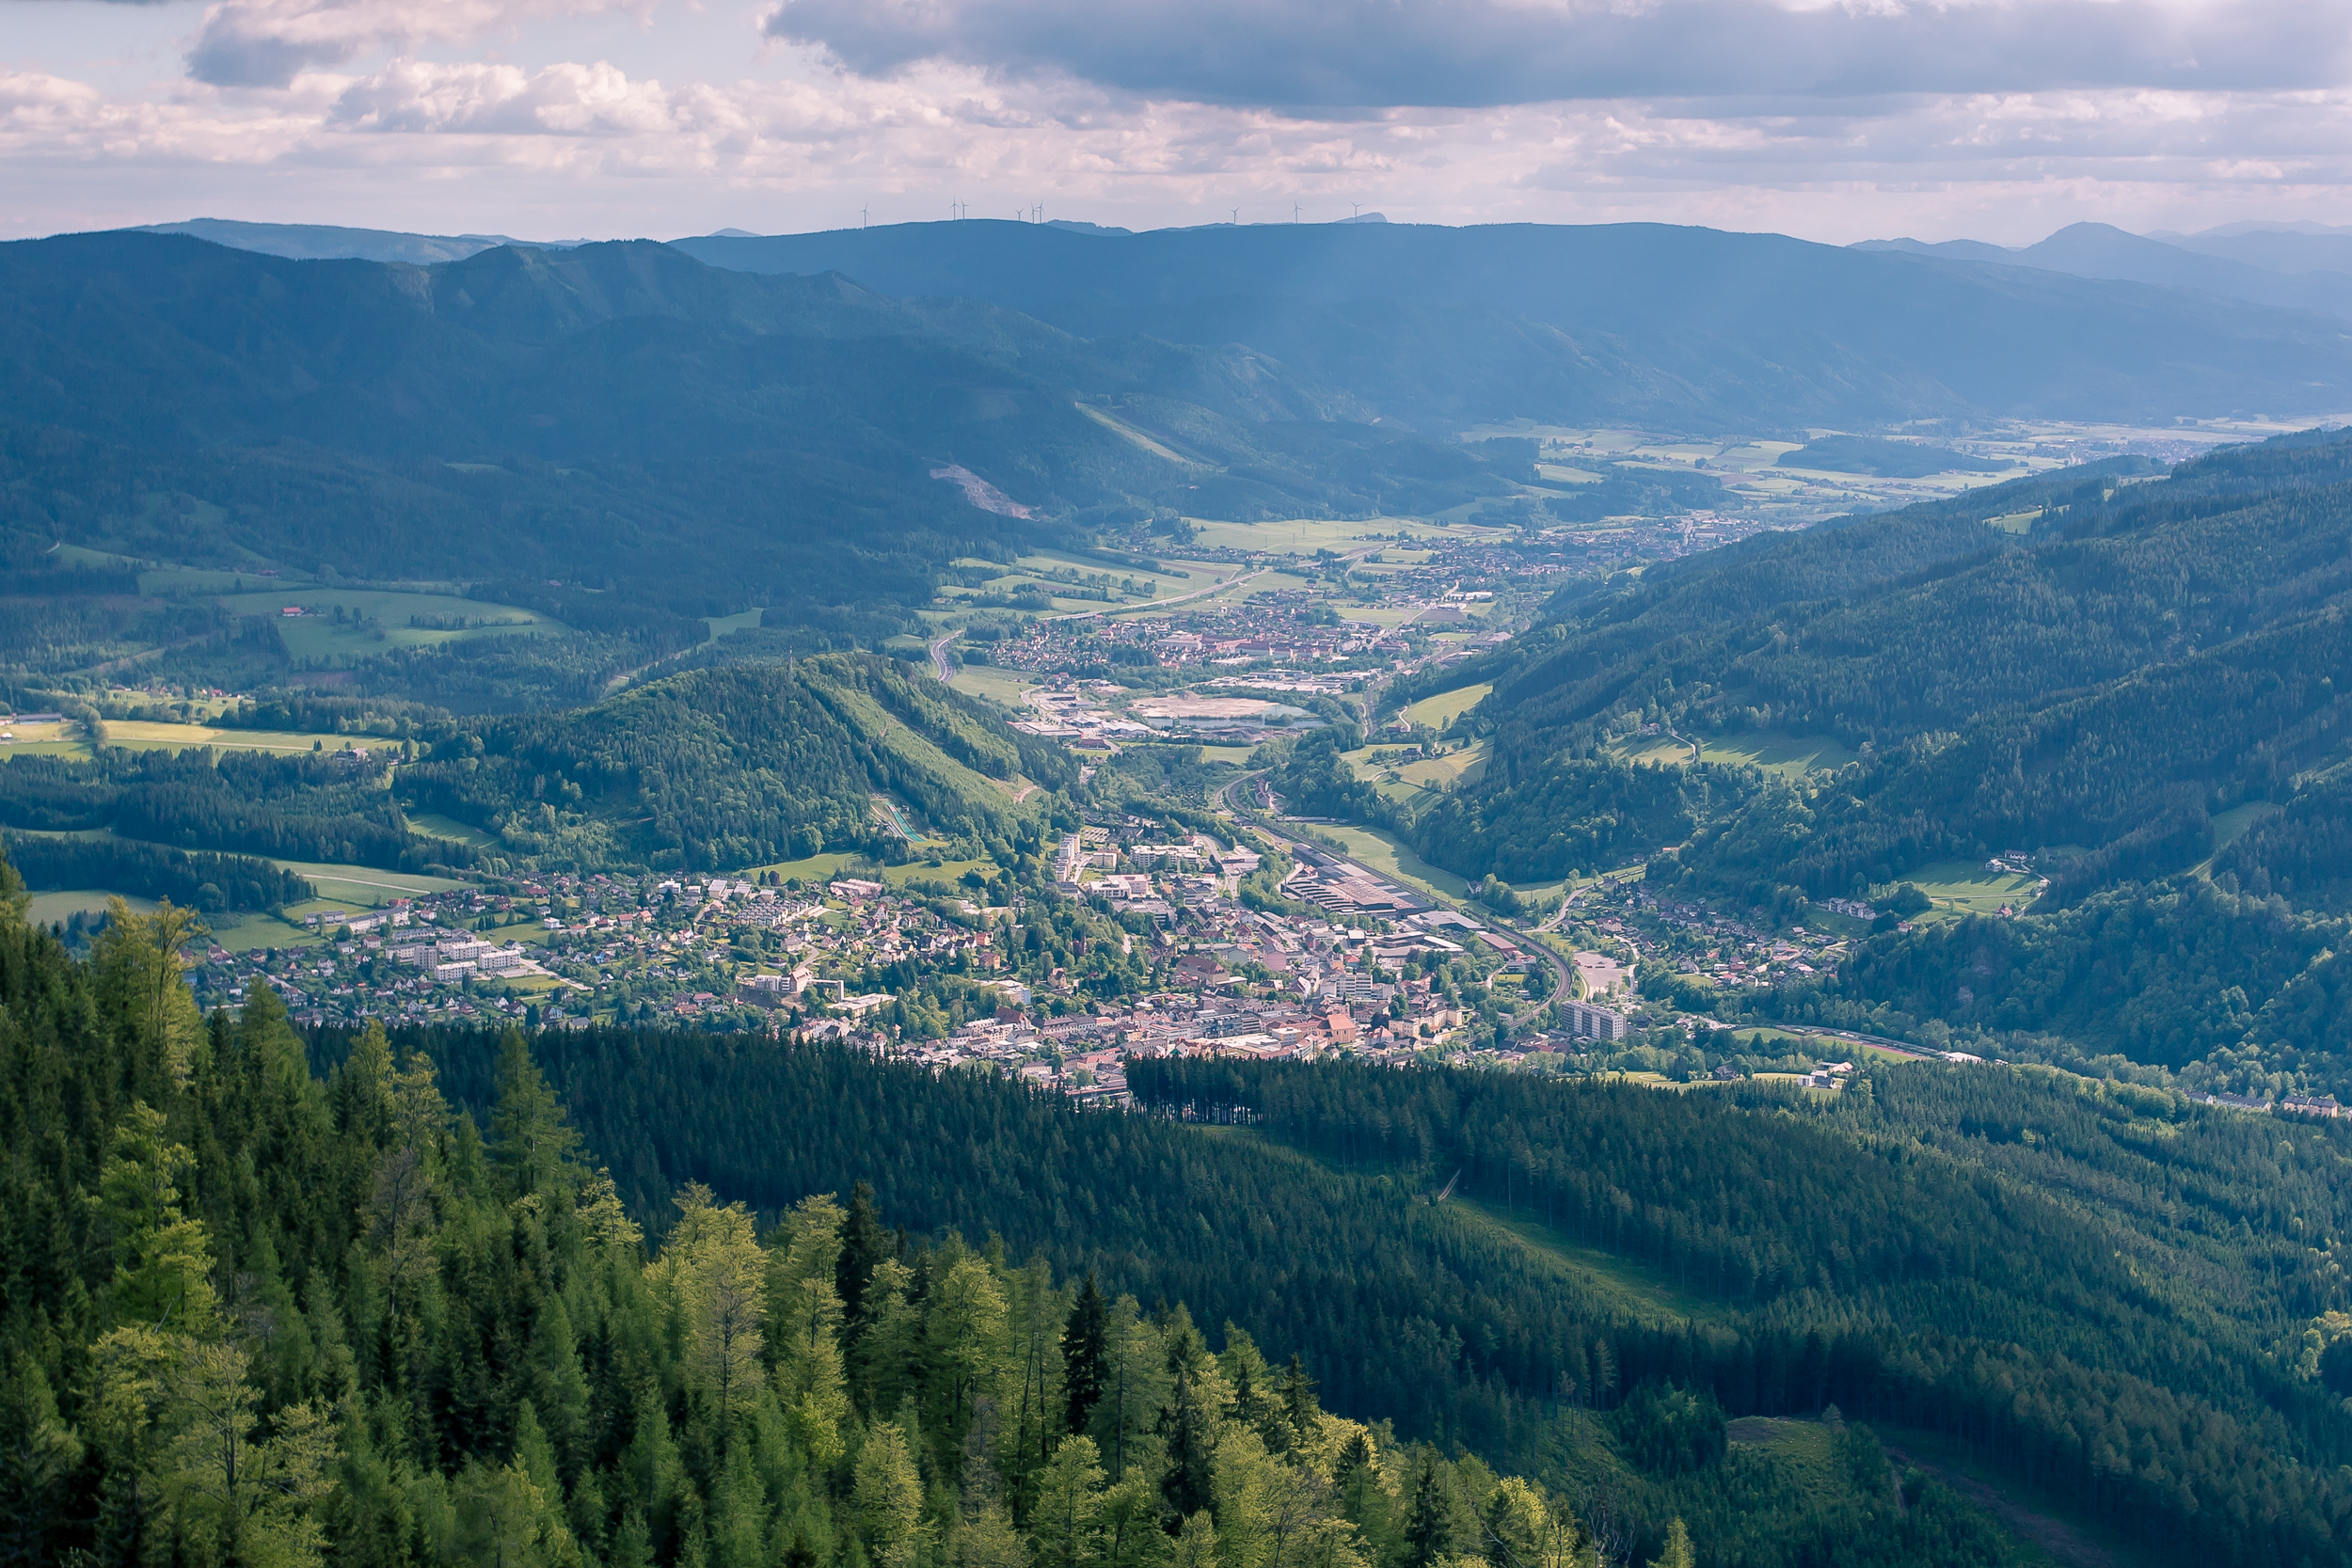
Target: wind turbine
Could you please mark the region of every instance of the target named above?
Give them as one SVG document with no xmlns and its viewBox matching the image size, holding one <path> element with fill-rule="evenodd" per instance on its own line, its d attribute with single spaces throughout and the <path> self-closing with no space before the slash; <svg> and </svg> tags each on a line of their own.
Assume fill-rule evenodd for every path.
<svg viewBox="0 0 2352 1568">
<path fill-rule="evenodd" d="M 1294 225 L 1299 221 L 1300 206 L 1295 202 L 1294 205 Z"/>
</svg>

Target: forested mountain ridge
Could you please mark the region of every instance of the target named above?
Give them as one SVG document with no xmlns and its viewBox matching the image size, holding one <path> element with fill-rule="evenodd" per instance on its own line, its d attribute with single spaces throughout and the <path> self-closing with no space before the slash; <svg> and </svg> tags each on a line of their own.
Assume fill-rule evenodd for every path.
<svg viewBox="0 0 2352 1568">
<path fill-rule="evenodd" d="M 1487 1464 L 1328 1410 L 1302 1357 L 1279 1368 L 1231 1322 L 1216 1353 L 1180 1302 L 1155 1305 L 947 1233 L 893 1235 L 869 1193 L 797 1192 L 774 1226 L 695 1182 L 680 1186 L 655 1250 L 594 1163 L 519 1030 L 478 1042 L 493 1087 L 485 1125 L 447 1099 L 433 1058 L 370 1027 L 324 1078 L 313 1075 L 273 992 L 257 983 L 241 1011 L 199 1018 L 175 974 L 180 914 L 119 915 L 84 966 L 22 918 L 13 878 L 0 862 L 0 1551 L 14 1563 L 585 1565 L 836 1568 L 1588 1568 L 1647 1557 L 1691 1568 L 1693 1538 L 1761 1565 L 1837 1560 L 1899 1568 L 2025 1562 L 1984 1514 L 1919 1476 L 1899 1483 L 1867 1431 L 1840 1431 L 1833 1463 L 1804 1481 L 1774 1456 L 1725 1449 L 1723 1411 L 1704 1393 L 1647 1382 L 1550 1418 L 1593 1466 L 1580 1494 L 1498 1475 Z M 879 1074 L 875 1062 L 787 1048 L 787 1056 Z M 1019 1085 L 993 1085 L 1001 1107 L 1048 1110 Z M 858 1159 L 886 1172 L 896 1148 L 869 1143 Z M 1194 1133 L 1133 1123 L 1162 1144 Z"/>
<path fill-rule="evenodd" d="M 1261 1343 L 1302 1350 L 1331 1409 L 1389 1414 L 1406 1435 L 1441 1431 L 1508 1469 L 1589 1479 L 1589 1427 L 1564 1447 L 1559 1408 L 1607 1411 L 1651 1379 L 1705 1393 L 1734 1417 L 1820 1409 L 1953 1433 L 2019 1479 L 2085 1492 L 2147 1560 L 2335 1560 L 2345 1503 L 2334 1482 L 2347 1435 L 2326 1357 L 2342 1285 L 2324 1245 L 2346 1217 L 2340 1130 L 2320 1126 L 2280 1147 L 2269 1124 L 2191 1107 L 2177 1098 L 2047 1074 L 1992 1078 L 1937 1066 L 1873 1070 L 1869 1090 L 1828 1102 L 1761 1089 L 1728 1097 L 1527 1076 L 1333 1065 L 1129 1064 L 1138 1096 L 1162 1110 L 1254 1112 L 1261 1136 L 1155 1119 L 1084 1115 L 986 1078 L 722 1037 L 596 1030 L 542 1039 L 544 1069 L 616 1173 L 623 1202 L 650 1216 L 679 1183 L 715 1184 L 769 1212 L 869 1172 L 881 1208 L 915 1225 L 1001 1235 L 1013 1257 L 1040 1247 L 1056 1270 L 1239 1323 Z M 1787 1504 L 1780 1526 L 1733 1521 L 1737 1479 L 1706 1466 L 1653 1473 L 1647 1507 L 1704 1519 L 1702 1560 L 1802 1561 L 1811 1525 Z M 1477 1215 L 1417 1199 L 1460 1171 L 1463 1193 L 1535 1233 L 1641 1263 L 1679 1297 L 1672 1313 L 1645 1312 Z M 452 1098 L 483 1108 L 497 1097 L 493 1039 L 438 1030 L 405 1037 L 434 1053 Z"/>
<path fill-rule="evenodd" d="M 629 690 L 588 709 L 452 723 L 428 732 L 430 755 L 398 774 L 404 798 L 498 835 L 508 848 L 551 864 L 707 870 L 803 858 L 835 847 L 880 847 L 891 834 L 874 820 L 873 796 L 894 795 L 937 833 L 1000 848 L 1009 863 L 1023 845 L 1033 854 L 1055 797 L 1015 800 L 1024 778 L 1051 789 L 1075 778 L 1069 753 L 1009 728 L 993 710 L 898 662 L 867 655 L 839 655 L 692 671 Z"/>
<path fill-rule="evenodd" d="M 893 296 L 982 298 L 1093 339 L 1136 333 L 1177 343 L 1242 343 L 1391 419 L 1431 432 L 1510 420 L 1703 431 L 1827 424 L 1855 430 L 1933 417 L 2169 419 L 2192 409 L 2338 406 L 2348 339 L 2341 320 L 2150 287 L 1831 247 L 1779 236 L 1654 225 L 1220 225 L 1124 235 L 977 219 L 764 237 L 710 236 L 672 242 L 711 264 L 765 273 L 839 273 Z"/>
<path fill-rule="evenodd" d="M 388 785 L 396 755 L 289 756 L 194 748 L 180 752 L 104 748 L 89 762 L 33 754 L 0 761 L 0 827 L 48 832 L 73 832 L 103 828 L 125 839 L 246 854 L 414 871 L 431 864 L 465 864 L 473 857 L 464 847 L 417 834 L 408 828 Z"/>
<path fill-rule="evenodd" d="M 1406 480 L 1457 500 L 1505 487 L 1475 455 L 1394 430 L 1359 429 L 1340 461 L 1290 463 L 1282 451 L 1312 438 L 1285 431 L 1359 413 L 1259 354 L 1133 340 L 1097 344 L 985 304 L 893 302 L 837 277 L 754 277 L 643 241 L 550 251 L 504 246 L 431 267 L 262 256 L 168 234 L 118 232 L 0 245 L 0 525 L 47 549 L 56 540 L 200 565 L 281 564 L 335 580 L 548 579 L 607 588 L 628 603 L 701 616 L 756 607 L 905 606 L 927 601 L 946 562 L 973 551 L 1000 558 L 1056 536 L 1073 513 L 1110 505 L 1136 518 L 1237 466 L 1236 506 L 1378 511 Z M 1172 461 L 1076 406 L 1144 394 L 1192 433 L 1193 461 Z M 931 471 L 952 464 L 985 477 L 1030 516 L 981 510 Z"/>
<path fill-rule="evenodd" d="M 1818 899 L 1896 879 L 1924 861 L 1991 854 L 2011 846 L 2071 846 L 2088 858 L 2066 878 L 2066 893 L 2187 865 L 2211 852 L 2203 820 L 2242 801 L 2292 794 L 2296 777 L 2329 757 L 2351 710 L 2340 707 L 2342 606 L 2352 584 L 2352 439 L 2340 436 L 2216 453 L 2149 483 L 2115 471 L 2040 478 L 1675 564 L 1629 585 L 1562 599 L 1551 623 L 1446 677 L 1495 686 L 1465 725 L 1492 737 L 1483 782 L 1440 804 L 1420 832 L 1438 862 L 1466 874 L 1539 879 L 1595 865 L 1596 846 L 1530 843 L 1523 823 L 1565 821 L 1561 810 L 1528 802 L 1590 795 L 1603 813 L 1611 798 L 1669 794 L 1712 780 L 1711 799 L 1669 813 L 1646 844 L 1619 838 L 1609 853 L 1666 847 L 1708 826 L 1682 858 L 1726 886 L 1790 885 Z M 1835 788 L 1800 801 L 1781 789 L 1739 811 L 1761 785 L 1694 768 L 1678 783 L 1630 780 L 1609 744 L 1645 723 L 1700 738 L 1757 731 L 1838 736 L 1862 753 Z M 2025 521 L 2022 536 L 1986 525 L 1990 516 Z"/>
</svg>

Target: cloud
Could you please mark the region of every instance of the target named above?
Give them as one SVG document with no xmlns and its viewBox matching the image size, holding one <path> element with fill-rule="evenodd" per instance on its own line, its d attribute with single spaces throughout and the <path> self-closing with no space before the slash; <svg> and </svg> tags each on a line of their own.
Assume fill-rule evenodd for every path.
<svg viewBox="0 0 2352 1568">
<path fill-rule="evenodd" d="M 492 29 L 537 18 L 622 8 L 625 0 L 227 0 L 209 8 L 185 59 L 190 77 L 216 87 L 284 88 L 305 71 L 340 65 L 376 49 L 466 41 Z"/>
<path fill-rule="evenodd" d="M 2336 0 L 1854 0 L 1810 4 L 1753 0 L 782 0 L 762 23 L 769 38 L 820 47 L 859 74 L 888 75 L 928 59 L 1024 74 L 1058 73 L 1125 92 L 1201 103 L 1326 109 L 1374 106 L 1479 107 L 1577 100 L 1703 96 L 1857 98 L 1891 94 L 2014 92 L 2098 87 L 2250 90 L 2336 86 L 2352 71 L 2352 12 Z"/>
<path fill-rule="evenodd" d="M 253 35 L 310 52 L 287 88 L 262 90 L 122 72 L 78 82 L 55 60 L 0 72 L 0 232 L 37 233 L 209 214 L 451 232 L 664 236 L 734 227 L 773 231 L 946 216 L 950 200 L 1000 218 L 1042 200 L 1049 214 L 1138 226 L 1211 221 L 1238 205 L 1246 221 L 1346 216 L 1355 201 L 1401 220 L 1434 222 L 1656 220 L 1852 239 L 1905 234 L 2028 242 L 2084 216 L 2138 229 L 2194 229 L 2250 217 L 2344 222 L 2352 211 L 2352 91 L 2338 87 L 2078 87 L 1801 96 L 1764 71 L 1735 91 L 1498 103 L 1297 107 L 1199 103 L 1037 70 L 926 58 L 869 75 L 842 70 L 807 45 L 758 46 L 741 14 L 664 8 L 660 72 L 637 65 L 611 28 L 551 19 L 553 0 L 469 0 L 438 6 L 235 0 Z M 104 20 L 151 28 L 147 58 L 170 54 L 186 19 L 116 10 Z"/>
<path fill-rule="evenodd" d="M 328 125 L 341 129 L 421 134 L 607 135 L 659 134 L 675 128 L 675 117 L 659 81 L 633 82 L 610 63 L 553 65 L 532 75 L 507 65 L 469 63 L 443 65 L 403 59 L 343 90 L 326 118 Z"/>
</svg>

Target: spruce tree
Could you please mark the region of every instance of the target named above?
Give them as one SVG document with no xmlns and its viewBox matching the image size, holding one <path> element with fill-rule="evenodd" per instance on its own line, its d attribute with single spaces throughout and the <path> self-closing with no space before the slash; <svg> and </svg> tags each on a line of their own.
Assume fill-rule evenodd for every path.
<svg viewBox="0 0 2352 1568">
<path fill-rule="evenodd" d="M 1434 1459 L 1424 1459 L 1416 1479 L 1405 1528 L 1407 1568 L 1432 1568 L 1451 1546 L 1452 1530 L 1448 1500 Z"/>
<path fill-rule="evenodd" d="M 1064 1361 L 1064 1386 L 1067 1400 L 1066 1431 L 1073 1434 L 1085 1433 L 1091 1411 L 1103 1396 L 1106 1354 L 1107 1306 L 1099 1289 L 1094 1273 L 1088 1272 L 1060 1339 Z"/>
</svg>

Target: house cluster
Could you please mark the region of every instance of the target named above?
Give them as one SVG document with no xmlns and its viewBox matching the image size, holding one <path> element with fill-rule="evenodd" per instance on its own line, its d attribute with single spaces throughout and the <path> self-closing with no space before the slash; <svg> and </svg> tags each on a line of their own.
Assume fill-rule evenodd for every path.
<svg viewBox="0 0 2352 1568">
<path fill-rule="evenodd" d="M 2215 1107 L 2261 1114 L 2273 1114 L 2320 1119 L 2337 1119 L 2352 1114 L 2352 1108 L 2340 1104 L 2334 1096 L 2288 1093 L 2274 1101 L 2262 1095 L 2244 1095 L 2229 1092 L 2192 1091 L 2185 1097 L 2194 1102 Z"/>
</svg>

